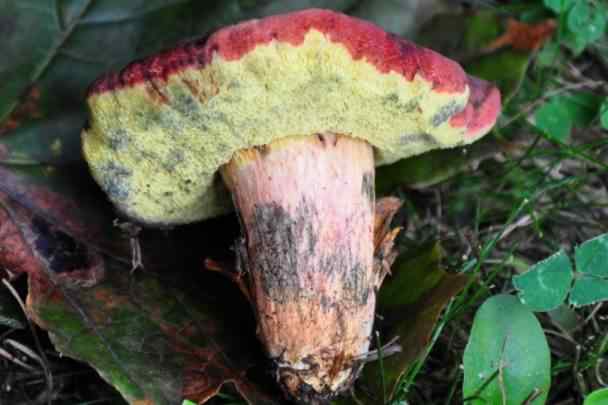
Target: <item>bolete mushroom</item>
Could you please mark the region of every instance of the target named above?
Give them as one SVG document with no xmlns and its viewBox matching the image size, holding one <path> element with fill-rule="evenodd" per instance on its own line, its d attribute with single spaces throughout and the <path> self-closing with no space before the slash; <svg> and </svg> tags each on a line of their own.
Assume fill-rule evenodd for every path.
<svg viewBox="0 0 608 405">
<path fill-rule="evenodd" d="M 385 273 L 374 265 L 374 219 L 374 167 L 435 149 L 472 143 L 491 129 L 500 110 L 500 94 L 494 86 L 466 75 L 457 63 L 386 32 L 370 23 L 332 11 L 313 9 L 246 22 L 217 31 L 207 39 L 191 42 L 127 66 L 121 72 L 104 75 L 89 90 L 90 126 L 83 131 L 83 150 L 93 175 L 119 210 L 130 218 L 147 225 L 175 225 L 206 219 L 228 211 L 231 207 L 228 189 L 242 225 L 243 237 L 237 249 L 247 293 L 256 311 L 259 337 L 276 366 L 276 375 L 285 393 L 300 403 L 320 403 L 349 388 L 358 374 L 370 344 L 376 294 Z"/>
</svg>

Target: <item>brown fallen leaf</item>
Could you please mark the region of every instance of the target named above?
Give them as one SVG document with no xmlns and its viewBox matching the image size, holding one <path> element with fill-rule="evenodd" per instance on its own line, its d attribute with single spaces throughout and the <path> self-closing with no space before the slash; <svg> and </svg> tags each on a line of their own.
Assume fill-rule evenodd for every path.
<svg viewBox="0 0 608 405">
<path fill-rule="evenodd" d="M 80 167 L 28 166 L 8 166 L 0 166 L 0 192 L 12 200 L 18 206 L 39 216 L 71 237 L 113 257 L 130 262 L 130 253 L 129 240 L 121 237 L 120 231 L 111 225 L 113 214 L 103 205 L 104 201 L 97 195 L 84 170 Z"/>
<path fill-rule="evenodd" d="M 22 273 L 26 273 L 35 275 L 40 273 L 40 265 L 33 256 L 31 251 L 25 242 L 18 228 L 12 221 L 6 208 L 10 201 L 8 196 L 0 191 L 0 268 L 6 269 L 9 273 L 11 279 Z"/>
<path fill-rule="evenodd" d="M 127 265 L 107 260 L 101 263 L 104 271 L 100 274 L 97 268 L 100 264 L 80 253 L 79 244 L 61 244 L 74 247 L 75 256 L 81 256 L 83 266 L 57 274 L 45 264 L 43 276 L 29 278 L 28 311 L 37 324 L 47 330 L 57 350 L 65 355 L 88 362 L 131 403 L 166 405 L 180 404 L 183 397 L 202 404 L 217 394 L 224 384 L 230 383 L 252 404 L 276 405 L 282 402 L 278 394 L 251 380 L 247 372 L 262 357 L 257 351 L 253 324 L 237 317 L 241 301 L 233 309 L 234 297 L 216 285 L 212 278 L 194 285 L 186 273 L 173 272 L 168 280 L 161 280 L 161 275 L 150 272 L 130 273 Z M 49 239 L 33 234 L 26 238 L 41 259 L 50 265 L 57 256 L 57 249 L 49 249 L 46 244 L 56 239 L 50 232 Z M 95 283 L 83 284 L 81 280 L 95 280 Z M 27 226 L 27 218 L 23 218 L 21 226 Z"/>
<path fill-rule="evenodd" d="M 484 53 L 489 53 L 504 47 L 510 47 L 516 50 L 527 51 L 534 51 L 538 49 L 551 38 L 557 27 L 557 22 L 553 19 L 547 19 L 535 24 L 529 24 L 518 21 L 510 17 L 507 22 L 506 32 L 486 46 L 483 50 Z"/>
<path fill-rule="evenodd" d="M 402 227 L 391 228 L 391 222 L 402 204 L 401 200 L 395 197 L 383 197 L 376 202 L 374 226 L 374 267 L 380 283 L 384 280 L 385 276 L 391 273 L 390 269 L 398 255 L 398 253 L 394 246 L 395 239 L 402 229 Z"/>
</svg>

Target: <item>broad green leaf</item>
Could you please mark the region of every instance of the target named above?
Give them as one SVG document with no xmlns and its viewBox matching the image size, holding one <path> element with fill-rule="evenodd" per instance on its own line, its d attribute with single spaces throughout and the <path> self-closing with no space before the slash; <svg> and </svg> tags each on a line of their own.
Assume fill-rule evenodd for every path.
<svg viewBox="0 0 608 405">
<path fill-rule="evenodd" d="M 599 40 L 603 38 L 606 33 L 608 26 L 608 5 L 601 3 L 592 11 L 592 16 L 587 26 L 583 32 L 586 36 L 587 42 L 591 43 Z"/>
<path fill-rule="evenodd" d="M 603 388 L 605 389 L 600 389 L 593 392 L 585 398 L 584 404 L 582 405 L 603 405 L 608 404 L 608 388 Z"/>
<path fill-rule="evenodd" d="M 403 253 L 392 267 L 392 275 L 385 282 L 378 295 L 378 311 L 382 317 L 378 322 L 383 344 L 398 336 L 396 343 L 402 350 L 383 359 L 381 367 L 378 361 L 369 364 L 365 367 L 360 381 L 361 389 L 357 394 L 358 399 L 367 404 L 378 404 L 384 396 L 387 400 L 393 395 L 397 384 L 402 376 L 425 349 L 428 343 L 436 323 L 443 309 L 451 299 L 462 290 L 469 280 L 469 276 L 448 273 L 441 269 L 440 264 L 442 254 L 440 246 L 436 243 L 421 248 L 415 252 Z M 382 379 L 387 391 L 383 393 Z"/>
<path fill-rule="evenodd" d="M 560 97 L 555 97 L 539 108 L 534 114 L 535 126 L 541 130 L 547 137 L 563 142 L 569 137 L 572 127 L 572 122 L 569 110 L 566 102 Z"/>
<path fill-rule="evenodd" d="M 591 7 L 591 3 L 585 1 L 577 1 L 568 13 L 567 23 L 569 30 L 587 44 L 592 42 L 602 37 L 606 29 L 607 17 L 600 8 Z"/>
<path fill-rule="evenodd" d="M 544 4 L 546 7 L 559 14 L 566 11 L 573 5 L 578 1 L 576 0 L 544 0 Z"/>
<path fill-rule="evenodd" d="M 569 113 L 572 122 L 574 126 L 581 128 L 589 126 L 596 117 L 601 104 L 602 98 L 592 93 L 586 92 L 577 92 L 572 94 L 566 95 L 560 98 L 565 105 Z"/>
<path fill-rule="evenodd" d="M 585 0 L 574 3 L 568 14 L 567 21 L 568 27 L 572 32 L 576 34 L 580 34 L 584 33 L 587 28 L 586 26 L 589 24 L 592 16 L 592 9 L 589 3 Z"/>
<path fill-rule="evenodd" d="M 109 267 L 104 277 L 97 285 L 87 288 L 64 288 L 62 292 L 48 294 L 54 287 L 45 281 L 30 280 L 30 308 L 40 326 L 48 330 L 57 350 L 67 355 L 87 362 L 93 367 L 129 401 L 146 400 L 154 404 L 178 404 L 181 397 L 199 402 L 216 394 L 224 382 L 232 380 L 252 403 L 278 404 L 260 388 L 245 379 L 245 371 L 257 360 L 256 341 L 253 333 L 254 327 L 250 321 L 244 322 L 240 314 L 247 304 L 239 300 L 233 301 L 243 307 L 233 306 L 226 300 L 231 294 L 224 293 L 224 298 L 198 287 L 198 292 L 183 285 L 186 277 L 180 282 L 158 279 L 150 274 L 141 273 L 130 280 L 129 270 Z M 209 288 L 214 284 L 208 281 Z"/>
<path fill-rule="evenodd" d="M 607 130 L 608 130 L 608 98 L 606 99 L 605 99 L 600 108 L 600 122 L 603 128 Z"/>
<path fill-rule="evenodd" d="M 535 112 L 534 119 L 535 126 L 541 130 L 548 137 L 563 142 L 567 140 L 573 127 L 584 127 L 590 124 L 595 117 L 600 106 L 601 98 L 593 94 L 584 92 L 580 92 L 572 94 L 554 97 L 543 105 Z"/>
<path fill-rule="evenodd" d="M 560 326 L 560 328 L 564 330 L 569 332 L 573 332 L 578 326 L 580 321 L 580 317 L 574 309 L 565 303 L 557 308 L 548 312 L 548 314 L 553 322 Z"/>
<path fill-rule="evenodd" d="M 608 300 L 608 234 L 604 234 L 587 241 L 578 246 L 575 251 L 576 277 L 575 283 L 570 295 L 570 303 L 575 306 L 582 306 L 605 300 Z"/>
<path fill-rule="evenodd" d="M 602 301 L 608 300 L 608 279 L 604 278 L 599 278 L 583 274 L 578 276 L 570 294 L 569 301 L 570 304 L 576 307 L 593 304 Z"/>
<path fill-rule="evenodd" d="M 575 251 L 575 258 L 577 270 L 579 272 L 602 278 L 608 276 L 608 234 L 603 234 L 587 241 L 578 246 Z"/>
<path fill-rule="evenodd" d="M 15 141 L 2 157 L 12 161 L 30 162 L 38 159 L 42 162 L 55 162 L 60 156 L 70 161 L 78 160 L 80 156 L 78 149 L 71 146 L 78 144 L 80 131 L 85 121 L 83 96 L 86 88 L 101 72 L 124 65 L 132 59 L 177 40 L 175 23 L 170 30 L 160 12 L 168 13 L 175 7 L 184 7 L 184 0 L 150 1 L 135 0 L 126 5 L 109 1 L 73 0 L 64 1 L 0 0 L 0 14 L 5 18 L 1 25 L 9 27 L 0 44 L 0 82 L 9 84 L 0 88 L 0 124 L 18 106 L 24 96 L 33 88 L 40 96 L 36 106 L 37 115 L 36 122 L 21 129 L 20 133 L 31 140 Z M 147 34 L 152 28 L 166 32 L 165 40 L 144 44 Z M 28 116 L 21 118 L 21 125 L 29 123 Z M 58 143 L 62 144 L 64 154 L 58 154 Z M 37 137 L 40 144 L 35 143 Z"/>
<path fill-rule="evenodd" d="M 464 353 L 464 376 L 463 395 L 466 404 L 483 405 L 491 404 L 520 405 L 524 403 L 537 405 L 545 403 L 551 380 L 551 361 L 549 348 L 543 330 L 532 312 L 515 297 L 508 295 L 497 295 L 488 299 L 480 308 L 475 317 L 469 340 Z M 533 401 L 525 402 L 538 393 Z"/>
<path fill-rule="evenodd" d="M 0 24 L 3 38 L 0 49 L 3 56 L 0 62 L 0 118 L 1 123 L 17 105 L 18 101 L 32 81 L 33 77 L 41 75 L 43 62 L 47 57 L 47 51 L 53 47 L 53 26 L 60 22 L 54 19 L 56 13 L 53 2 L 18 2 L 7 0 L 1 0 L 0 5 Z M 31 6 L 28 12 L 27 5 Z"/>
<path fill-rule="evenodd" d="M 539 52 L 536 59 L 536 63 L 541 67 L 550 68 L 555 66 L 556 62 L 560 60 L 562 53 L 560 44 L 556 41 L 547 42 Z"/>
<path fill-rule="evenodd" d="M 584 36 L 580 35 L 576 35 L 576 34 L 570 31 L 566 31 L 564 35 L 562 36 L 561 40 L 561 44 L 569 48 L 572 53 L 576 56 L 580 56 L 587 46 L 588 44 Z"/>
<path fill-rule="evenodd" d="M 47 119 L 31 120 L 21 125 L 6 135 L 0 137 L 0 161 L 5 164 L 57 164 L 61 165 L 77 163 L 81 159 L 80 146 L 80 138 L 74 130 L 82 127 L 85 122 L 81 113 L 73 113 L 71 114 L 58 114 Z"/>
<path fill-rule="evenodd" d="M 572 266 L 569 258 L 563 250 L 537 263 L 529 269 L 526 273 L 513 277 L 513 283 L 518 292 L 520 301 L 534 311 L 550 311 L 560 306 L 564 301 L 570 289 L 573 277 Z"/>
</svg>

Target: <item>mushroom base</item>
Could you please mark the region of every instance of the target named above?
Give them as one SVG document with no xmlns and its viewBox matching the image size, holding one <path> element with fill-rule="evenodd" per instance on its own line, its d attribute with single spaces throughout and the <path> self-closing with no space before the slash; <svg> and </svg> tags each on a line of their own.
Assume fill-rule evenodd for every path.
<svg viewBox="0 0 608 405">
<path fill-rule="evenodd" d="M 321 134 L 313 136 L 285 138 L 266 146 L 239 151 L 222 170 L 223 177 L 233 196 L 234 203 L 241 220 L 244 234 L 238 246 L 241 275 L 258 320 L 258 335 L 276 366 L 277 377 L 284 391 L 297 402 L 309 404 L 323 403 L 350 387 L 359 373 L 370 343 L 377 289 L 382 278 L 374 268 L 374 160 L 372 147 L 364 141 L 339 135 Z"/>
</svg>

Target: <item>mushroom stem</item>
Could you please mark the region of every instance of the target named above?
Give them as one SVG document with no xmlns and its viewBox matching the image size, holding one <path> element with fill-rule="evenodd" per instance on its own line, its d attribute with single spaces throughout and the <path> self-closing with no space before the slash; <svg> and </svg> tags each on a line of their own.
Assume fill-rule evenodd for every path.
<svg viewBox="0 0 608 405">
<path fill-rule="evenodd" d="M 376 294 L 381 278 L 374 269 L 374 160 L 372 148 L 367 142 L 340 135 L 320 134 L 315 136 L 288 137 L 265 146 L 239 151 L 222 170 L 224 180 L 232 192 L 234 204 L 241 218 L 244 236 L 239 246 L 241 265 L 258 321 L 258 335 L 277 368 L 277 377 L 287 394 L 302 403 L 321 403 L 350 387 L 361 367 L 360 360 L 368 350 L 373 323 Z"/>
</svg>

